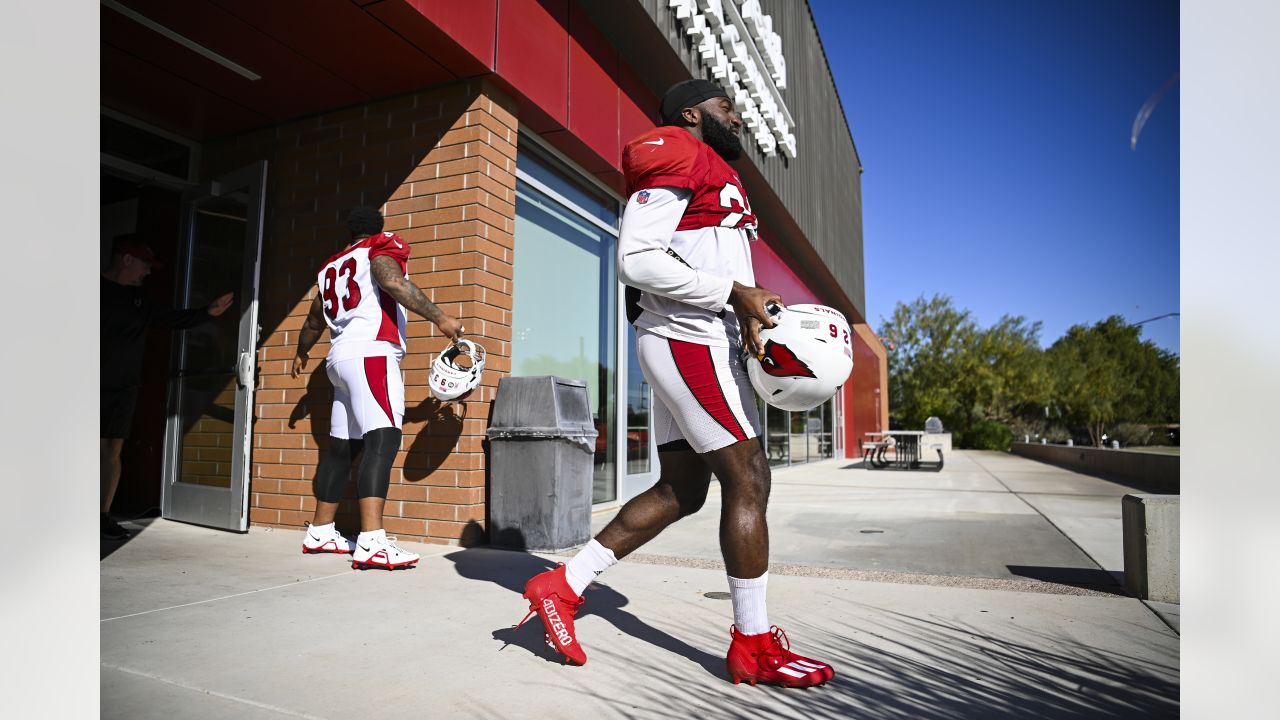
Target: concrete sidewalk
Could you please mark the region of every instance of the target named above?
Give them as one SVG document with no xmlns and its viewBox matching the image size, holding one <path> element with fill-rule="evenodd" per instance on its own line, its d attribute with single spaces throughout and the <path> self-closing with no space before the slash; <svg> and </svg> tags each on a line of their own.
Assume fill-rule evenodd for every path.
<svg viewBox="0 0 1280 720">
<path fill-rule="evenodd" d="M 683 521 L 606 574 L 588 593 L 577 630 L 590 659 L 585 667 L 566 667 L 545 650 L 537 621 L 513 631 L 527 606 L 519 595 L 525 580 L 558 559 L 482 548 L 413 547 L 425 556 L 416 570 L 355 572 L 338 556 L 302 556 L 299 532 L 256 529 L 243 536 L 159 520 L 101 561 L 102 717 L 271 718 L 796 717 L 818 718 L 1177 717 L 1179 684 L 1177 606 L 1153 608 L 1123 594 L 1113 577 L 1120 568 L 1120 486 L 1003 454 L 955 452 L 942 473 L 871 472 L 838 460 L 776 471 L 770 513 L 773 554 L 769 599 L 771 619 L 787 631 L 797 651 L 832 662 L 838 677 L 824 687 L 801 691 L 732 685 L 723 667 L 731 612 L 715 541 L 719 502 L 715 489 L 701 513 Z"/>
</svg>

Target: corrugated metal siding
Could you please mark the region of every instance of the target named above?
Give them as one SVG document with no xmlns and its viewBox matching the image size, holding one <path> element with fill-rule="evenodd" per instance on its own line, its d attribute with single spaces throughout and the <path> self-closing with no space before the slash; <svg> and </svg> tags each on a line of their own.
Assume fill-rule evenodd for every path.
<svg viewBox="0 0 1280 720">
<path fill-rule="evenodd" d="M 760 0 L 763 11 L 772 17 L 774 29 L 781 37 L 788 70 L 788 87 L 781 92 L 796 123 L 797 159 L 789 160 L 780 153 L 770 158 L 757 151 L 753 142 L 746 142 L 747 154 L 761 172 L 861 316 L 865 317 L 862 209 L 859 159 L 807 0 Z M 709 77 L 668 6 L 667 0 L 638 0 L 694 77 Z"/>
</svg>

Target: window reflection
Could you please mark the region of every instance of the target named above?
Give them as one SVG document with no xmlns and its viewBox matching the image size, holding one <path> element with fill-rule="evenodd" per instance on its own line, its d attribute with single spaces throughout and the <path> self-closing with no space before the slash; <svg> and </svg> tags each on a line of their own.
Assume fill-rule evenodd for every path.
<svg viewBox="0 0 1280 720">
<path fill-rule="evenodd" d="M 790 464 L 789 429 L 789 412 L 766 405 L 766 427 L 767 433 L 766 452 L 769 462 L 773 466 Z"/>
<path fill-rule="evenodd" d="M 834 399 L 806 412 L 789 412 L 772 407 L 760 401 L 761 414 L 765 428 L 764 449 L 771 466 L 782 466 L 826 459 L 834 457 Z"/>
<path fill-rule="evenodd" d="M 638 359 L 636 347 L 636 334 L 632 328 L 624 326 L 623 331 L 627 337 L 627 366 L 628 370 L 627 395 L 627 426 L 626 430 L 627 460 L 627 474 L 641 474 L 650 472 L 650 444 L 649 431 L 650 423 L 651 393 L 649 384 L 645 380 Z"/>
<path fill-rule="evenodd" d="M 594 504 L 615 499 L 617 493 L 616 390 L 616 283 L 614 258 L 616 238 L 522 179 L 517 181 L 516 226 L 511 366 L 513 376 L 553 375 L 587 382 L 597 433 L 593 495 Z M 547 184 L 555 180 L 554 192 L 570 200 L 585 202 L 595 195 L 577 188 L 531 154 L 521 153 L 518 159 L 520 169 Z M 598 218 L 601 207 L 583 209 Z"/>
</svg>

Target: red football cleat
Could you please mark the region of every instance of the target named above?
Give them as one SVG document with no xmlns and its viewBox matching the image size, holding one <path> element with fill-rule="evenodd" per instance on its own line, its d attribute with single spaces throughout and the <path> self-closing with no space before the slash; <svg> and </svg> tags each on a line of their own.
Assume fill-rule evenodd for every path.
<svg viewBox="0 0 1280 720">
<path fill-rule="evenodd" d="M 548 644 L 563 655 L 573 664 L 584 665 L 587 657 L 576 639 L 573 617 L 584 599 L 574 594 L 566 580 L 564 563 L 560 563 L 556 568 L 536 575 L 527 582 L 522 596 L 530 601 L 529 612 L 516 627 L 522 626 L 535 612 L 544 624 Z"/>
<path fill-rule="evenodd" d="M 774 625 L 769 632 L 753 635 L 746 635 L 738 632 L 736 626 L 731 626 L 732 641 L 726 661 L 729 674 L 735 684 L 745 681 L 754 686 L 758 683 L 774 684 L 786 687 L 810 687 L 823 684 L 834 677 L 834 670 L 825 663 L 804 657 L 790 651 L 788 638 L 782 630 Z"/>
</svg>

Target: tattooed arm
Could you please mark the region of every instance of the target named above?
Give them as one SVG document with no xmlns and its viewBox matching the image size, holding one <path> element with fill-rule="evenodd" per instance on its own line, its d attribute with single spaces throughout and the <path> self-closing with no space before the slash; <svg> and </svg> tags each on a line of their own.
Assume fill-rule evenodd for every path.
<svg viewBox="0 0 1280 720">
<path fill-rule="evenodd" d="M 298 347 L 292 364 L 291 373 L 292 377 L 296 378 L 304 371 L 309 360 L 309 352 L 318 341 L 325 328 L 322 301 L 318 294 L 314 299 L 307 317 L 299 334 Z"/>
<path fill-rule="evenodd" d="M 371 260 L 372 272 L 379 287 L 384 290 L 402 305 L 416 314 L 433 322 L 446 337 L 455 341 L 464 333 L 464 328 L 458 320 L 440 309 L 412 282 L 405 277 L 401 268 L 395 260 L 385 255 L 377 255 Z"/>
</svg>

